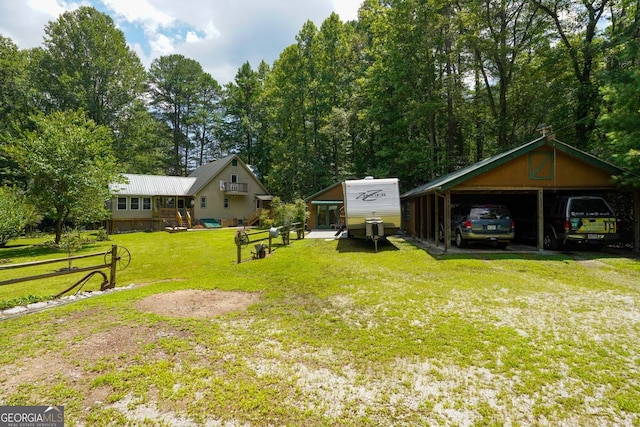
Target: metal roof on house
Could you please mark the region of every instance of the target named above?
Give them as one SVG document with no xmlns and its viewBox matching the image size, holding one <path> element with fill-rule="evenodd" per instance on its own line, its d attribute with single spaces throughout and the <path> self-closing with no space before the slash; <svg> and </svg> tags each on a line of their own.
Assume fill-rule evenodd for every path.
<svg viewBox="0 0 640 427">
<path fill-rule="evenodd" d="M 111 184 L 110 189 L 120 195 L 145 196 L 194 196 L 209 183 L 229 164 L 235 159 L 240 165 L 244 167 L 256 178 L 255 182 L 257 183 L 264 194 L 258 195 L 264 198 L 260 200 L 271 200 L 268 192 L 251 169 L 247 167 L 237 155 L 232 155 L 203 165 L 194 170 L 188 177 L 166 176 L 131 174 L 122 174 L 128 181 L 128 183 L 116 184 Z"/>
<path fill-rule="evenodd" d="M 459 170 L 442 176 L 432 181 L 412 189 L 401 195 L 402 199 L 421 196 L 427 194 L 437 192 L 446 191 L 468 180 L 484 173 L 511 160 L 529 152 L 542 146 L 548 145 L 565 153 L 592 165 L 611 172 L 613 174 L 619 174 L 624 171 L 616 166 L 606 162 L 590 154 L 575 148 L 553 138 L 542 136 L 542 137 L 497 155 L 488 158 Z"/>
<path fill-rule="evenodd" d="M 122 174 L 127 179 L 128 183 L 116 184 L 111 184 L 109 188 L 118 195 L 145 196 L 188 196 L 191 188 L 198 178 L 192 177 L 162 176 L 150 175 L 128 174 Z"/>
</svg>

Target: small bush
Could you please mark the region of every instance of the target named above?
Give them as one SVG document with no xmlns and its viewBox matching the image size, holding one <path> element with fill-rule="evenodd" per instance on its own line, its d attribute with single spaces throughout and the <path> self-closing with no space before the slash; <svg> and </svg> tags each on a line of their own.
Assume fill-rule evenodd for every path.
<svg viewBox="0 0 640 427">
<path fill-rule="evenodd" d="M 272 227 L 274 223 L 273 219 L 269 217 L 270 213 L 271 212 L 267 209 L 263 209 L 260 216 L 260 227 L 263 229 L 268 229 Z"/>
<path fill-rule="evenodd" d="M 109 236 L 106 230 L 102 227 L 101 227 L 97 230 L 96 237 L 96 241 L 110 241 Z"/>
<path fill-rule="evenodd" d="M 42 296 L 28 295 L 30 296 L 15 298 L 15 299 L 0 301 L 0 310 L 4 310 L 18 306 L 22 306 L 34 303 L 45 301 L 52 299 L 50 296 Z"/>
<path fill-rule="evenodd" d="M 28 203 L 27 199 L 21 192 L 14 188 L 0 187 L 0 247 L 5 247 L 8 241 L 17 238 L 28 225 L 37 222 L 38 218 L 32 205 Z"/>
</svg>

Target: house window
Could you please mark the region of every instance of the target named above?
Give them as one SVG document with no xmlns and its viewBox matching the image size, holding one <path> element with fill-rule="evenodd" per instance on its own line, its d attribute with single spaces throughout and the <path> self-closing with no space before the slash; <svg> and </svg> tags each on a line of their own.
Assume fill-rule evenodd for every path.
<svg viewBox="0 0 640 427">
<path fill-rule="evenodd" d="M 229 208 L 229 200 L 230 199 L 226 198 L 224 200 L 224 208 L 227 209 Z"/>
<path fill-rule="evenodd" d="M 238 163 L 237 159 L 233 159 L 232 162 L 232 166 L 236 167 L 238 164 Z"/>
<path fill-rule="evenodd" d="M 137 197 L 132 197 L 130 200 L 130 209 L 133 210 L 139 210 L 140 208 L 140 199 Z"/>
<path fill-rule="evenodd" d="M 231 183 L 238 183 L 238 174 L 231 174 Z"/>
<path fill-rule="evenodd" d="M 256 210 L 259 210 L 261 206 L 260 205 L 260 199 L 256 199 Z"/>
<path fill-rule="evenodd" d="M 151 198 L 147 197 L 144 197 L 142 200 L 142 206 L 143 210 L 151 210 Z"/>
<path fill-rule="evenodd" d="M 167 198 L 166 199 L 166 207 L 169 208 L 175 208 L 175 200 L 173 197 L 169 197 Z"/>
<path fill-rule="evenodd" d="M 206 197 L 204 196 L 203 195 L 200 199 L 200 208 L 206 208 Z"/>
<path fill-rule="evenodd" d="M 118 197 L 117 209 L 120 210 L 126 210 L 127 208 L 127 198 L 125 197 Z"/>
</svg>

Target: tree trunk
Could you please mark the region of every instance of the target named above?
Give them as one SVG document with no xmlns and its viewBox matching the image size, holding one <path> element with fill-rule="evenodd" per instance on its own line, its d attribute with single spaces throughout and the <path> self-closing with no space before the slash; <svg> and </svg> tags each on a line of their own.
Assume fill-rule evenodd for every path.
<svg viewBox="0 0 640 427">
<path fill-rule="evenodd" d="M 64 218 L 60 217 L 56 219 L 55 224 L 55 238 L 54 243 L 58 246 L 61 240 L 62 231 L 64 220 Z"/>
</svg>

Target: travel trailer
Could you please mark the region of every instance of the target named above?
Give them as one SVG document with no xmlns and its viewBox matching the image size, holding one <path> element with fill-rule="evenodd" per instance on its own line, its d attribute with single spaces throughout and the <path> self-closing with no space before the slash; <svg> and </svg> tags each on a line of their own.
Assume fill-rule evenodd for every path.
<svg viewBox="0 0 640 427">
<path fill-rule="evenodd" d="M 401 226 L 401 214 L 398 178 L 378 179 L 368 177 L 360 180 L 347 180 L 343 182 L 344 198 L 344 208 L 345 224 L 349 237 L 364 238 L 373 240 L 377 244 L 378 239 L 397 233 Z"/>
</svg>

